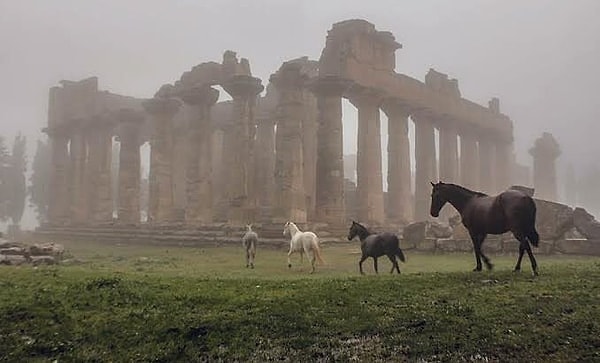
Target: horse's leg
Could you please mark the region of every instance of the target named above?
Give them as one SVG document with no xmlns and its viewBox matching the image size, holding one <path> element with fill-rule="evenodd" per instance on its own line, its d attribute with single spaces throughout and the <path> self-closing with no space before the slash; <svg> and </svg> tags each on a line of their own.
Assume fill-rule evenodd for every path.
<svg viewBox="0 0 600 363">
<path fill-rule="evenodd" d="M 316 257 L 314 251 L 309 251 L 311 252 L 307 252 L 307 257 L 308 257 L 311 264 L 311 274 L 315 272 L 315 267 Z"/>
<path fill-rule="evenodd" d="M 528 242 L 526 245 L 526 250 L 528 254 L 530 261 L 532 269 L 532 272 L 534 276 L 538 276 L 537 267 L 537 263 L 535 258 L 533 254 L 530 246 Z"/>
<path fill-rule="evenodd" d="M 369 257 L 363 254 L 361 257 L 361 258 L 359 262 L 359 268 L 361 275 L 365 275 L 364 274 L 362 266 L 363 262 Z"/>
<path fill-rule="evenodd" d="M 490 270 L 493 268 L 493 265 L 487 256 L 486 257 L 482 251 L 482 246 L 484 241 L 486 237 L 486 235 L 484 235 L 481 239 L 480 243 L 479 244 L 479 253 L 487 269 Z"/>
<path fill-rule="evenodd" d="M 246 268 L 248 268 L 249 267 L 250 253 L 249 249 L 247 247 L 246 250 Z"/>
<path fill-rule="evenodd" d="M 373 257 L 373 261 L 375 273 L 378 274 L 378 261 L 377 257 Z"/>
<path fill-rule="evenodd" d="M 250 252 L 250 266 L 253 270 L 254 266 L 255 254 L 255 249 L 253 245 Z"/>
<path fill-rule="evenodd" d="M 398 272 L 398 274 L 400 273 L 398 263 L 396 258 L 395 255 L 387 255 L 392 264 L 392 267 L 390 273 L 393 274 L 395 268 Z"/>
<path fill-rule="evenodd" d="M 289 250 L 287 259 L 288 263 L 288 268 L 292 268 L 291 261 L 290 257 L 293 252 L 293 250 L 291 247 L 290 250 Z"/>
<path fill-rule="evenodd" d="M 482 240 L 479 235 L 471 234 L 471 238 L 473 243 L 475 257 L 476 259 L 476 267 L 472 270 L 477 272 L 482 270 L 481 257 L 481 244 Z"/>
<path fill-rule="evenodd" d="M 519 254 L 516 265 L 515 264 L 514 272 L 520 272 L 521 268 L 521 264 L 525 249 L 526 249 L 523 243 L 524 242 L 520 242 L 519 249 Z"/>
</svg>

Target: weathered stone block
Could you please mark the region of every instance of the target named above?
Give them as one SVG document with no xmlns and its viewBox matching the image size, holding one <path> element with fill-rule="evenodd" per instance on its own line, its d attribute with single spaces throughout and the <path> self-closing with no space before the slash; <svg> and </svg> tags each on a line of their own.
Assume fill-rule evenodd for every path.
<svg viewBox="0 0 600 363">
<path fill-rule="evenodd" d="M 471 240 L 457 240 L 450 238 L 445 239 L 437 239 L 436 246 L 437 250 L 444 252 L 468 252 L 472 251 L 472 244 Z"/>
<path fill-rule="evenodd" d="M 436 239 L 432 238 L 425 238 L 415 245 L 418 251 L 434 252 L 436 249 Z"/>
<path fill-rule="evenodd" d="M 24 256 L 18 255 L 4 255 L 0 254 L 0 265 L 4 264 L 5 265 L 20 265 L 26 262 L 27 262 L 27 260 Z"/>
<path fill-rule="evenodd" d="M 27 249 L 22 247 L 7 247 L 9 248 L 4 248 L 0 250 L 0 254 L 3 255 L 23 255 L 27 254 Z"/>
<path fill-rule="evenodd" d="M 32 256 L 31 258 L 31 262 L 34 266 L 46 264 L 44 265 L 53 265 L 59 262 L 57 260 L 55 257 L 51 256 Z"/>
<path fill-rule="evenodd" d="M 537 248 L 532 246 L 532 249 L 534 253 L 543 254 L 550 254 L 554 253 L 554 242 L 542 241 L 541 240 Z"/>
<path fill-rule="evenodd" d="M 555 246 L 557 251 L 567 254 L 588 255 L 600 256 L 600 240 L 574 239 L 558 240 Z"/>
<path fill-rule="evenodd" d="M 517 253 L 519 250 L 520 242 L 517 240 L 513 238 L 502 238 L 502 251 L 505 253 Z"/>
<path fill-rule="evenodd" d="M 484 242 L 482 248 L 485 254 L 486 253 L 498 253 L 502 252 L 503 247 L 502 244 L 502 240 L 500 236 L 488 236 Z"/>
<path fill-rule="evenodd" d="M 566 205 L 549 201 L 536 199 L 535 201 L 537 210 L 536 215 L 536 227 L 541 239 L 550 241 L 563 238 L 564 234 L 573 227 L 573 209 Z"/>
<path fill-rule="evenodd" d="M 417 245 L 425 239 L 426 227 L 426 222 L 417 222 L 407 225 L 403 230 L 403 240 L 406 241 L 407 245 L 411 245 L 412 244 Z"/>
<path fill-rule="evenodd" d="M 573 213 L 573 219 L 574 225 L 578 232 L 580 233 L 588 239 L 600 239 L 600 222 L 596 221 L 596 219 L 583 208 L 576 208 Z"/>
</svg>

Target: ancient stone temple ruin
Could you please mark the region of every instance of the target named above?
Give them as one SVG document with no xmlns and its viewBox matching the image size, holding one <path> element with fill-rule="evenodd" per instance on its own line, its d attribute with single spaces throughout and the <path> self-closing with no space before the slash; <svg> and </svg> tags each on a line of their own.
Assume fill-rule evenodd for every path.
<svg viewBox="0 0 600 363">
<path fill-rule="evenodd" d="M 161 87 L 152 99 L 139 99 L 99 90 L 96 77 L 78 81 L 65 81 L 50 90 L 48 125 L 46 130 L 52 146 L 52 177 L 48 227 L 126 226 L 163 229 L 173 225 L 204 229 L 215 225 L 240 226 L 246 223 L 279 224 L 289 219 L 299 223 L 325 223 L 332 228 L 344 226 L 347 221 L 348 188 L 344 180 L 342 98 L 348 99 L 358 110 L 358 146 L 356 160 L 357 179 L 354 194 L 357 218 L 372 225 L 399 225 L 429 218 L 430 182 L 440 179 L 491 193 L 510 187 L 513 155 L 513 121 L 500 112 L 499 99 L 493 98 L 485 107 L 461 97 L 457 80 L 431 69 L 421 81 L 395 71 L 396 55 L 402 47 L 390 32 L 380 31 L 365 20 L 349 20 L 334 24 L 328 33 L 319 61 L 306 58 L 288 60 L 266 81 L 253 76 L 247 59 L 239 59 L 234 52 L 226 51 L 221 62 L 204 62 L 182 74 L 179 80 Z M 141 211 L 141 152 L 142 145 L 150 148 L 148 207 Z M 380 112 L 388 116 L 388 175 L 382 174 L 381 131 Z M 415 165 L 411 166 L 408 122 L 415 122 Z M 220 89 L 232 99 L 218 103 Z M 387 178 L 388 190 L 384 193 L 383 178 Z M 413 191 L 411 172 L 415 173 Z M 436 138 L 440 149 L 436 154 Z"/>
</svg>

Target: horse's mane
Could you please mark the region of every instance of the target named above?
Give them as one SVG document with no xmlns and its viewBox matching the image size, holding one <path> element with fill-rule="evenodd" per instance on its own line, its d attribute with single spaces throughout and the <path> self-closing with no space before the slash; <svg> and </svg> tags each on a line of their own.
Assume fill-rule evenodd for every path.
<svg viewBox="0 0 600 363">
<path fill-rule="evenodd" d="M 444 183 L 441 185 L 445 185 L 454 187 L 462 191 L 470 194 L 474 194 L 475 196 L 482 197 L 488 196 L 489 195 L 482 192 L 476 191 L 475 191 L 468 189 L 460 185 L 449 183 Z"/>
<path fill-rule="evenodd" d="M 354 222 L 354 223 L 369 234 L 375 234 L 375 233 L 365 226 L 357 222 Z"/>
</svg>

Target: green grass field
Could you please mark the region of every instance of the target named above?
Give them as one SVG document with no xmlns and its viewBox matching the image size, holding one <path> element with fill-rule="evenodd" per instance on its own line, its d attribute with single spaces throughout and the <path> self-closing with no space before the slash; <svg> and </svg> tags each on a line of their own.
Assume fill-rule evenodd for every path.
<svg viewBox="0 0 600 363">
<path fill-rule="evenodd" d="M 522 274 L 511 273 L 516 256 L 491 256 L 496 268 L 491 272 L 473 273 L 474 259 L 471 254 L 429 255 L 406 252 L 407 264 L 401 264 L 402 275 L 389 275 L 391 264 L 384 258 L 380 259 L 378 276 L 374 275 L 371 260 L 364 262 L 366 277 L 358 274 L 359 245 L 354 243 L 322 249 L 326 264 L 310 275 L 307 260 L 300 266 L 298 256 L 293 257 L 293 269 L 287 269 L 286 250 L 258 250 L 255 269 L 246 269 L 241 247 L 204 248 L 152 247 L 70 243 L 65 247 L 74 258 L 62 265 L 36 268 L 25 266 L 0 268 L 0 360 L 7 361 L 186 361 L 390 361 L 600 361 L 600 260 L 590 257 L 538 256 L 540 276 L 532 279 L 528 260 L 524 260 Z"/>
</svg>

